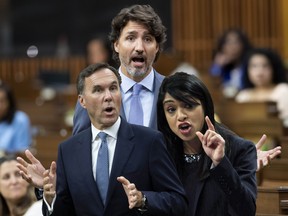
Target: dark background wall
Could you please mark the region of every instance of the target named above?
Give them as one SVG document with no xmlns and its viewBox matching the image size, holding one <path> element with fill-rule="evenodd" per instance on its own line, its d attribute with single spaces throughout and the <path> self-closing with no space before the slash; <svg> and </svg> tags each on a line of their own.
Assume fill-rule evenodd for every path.
<svg viewBox="0 0 288 216">
<path fill-rule="evenodd" d="M 160 16 L 167 29 L 168 40 L 165 47 L 171 47 L 171 0 L 153 0 L 103 0 L 105 1 L 94 0 L 10 0 L 10 18 L 9 22 L 10 26 L 11 41 L 10 41 L 12 49 L 10 49 L 12 56 L 18 56 L 25 55 L 28 46 L 35 45 L 39 48 L 39 56 L 51 55 L 55 54 L 58 42 L 65 39 L 68 42 L 71 54 L 80 54 L 84 52 L 86 41 L 92 34 L 99 33 L 109 34 L 110 28 L 110 24 L 113 17 L 119 12 L 121 8 L 134 4 L 150 4 Z"/>
</svg>

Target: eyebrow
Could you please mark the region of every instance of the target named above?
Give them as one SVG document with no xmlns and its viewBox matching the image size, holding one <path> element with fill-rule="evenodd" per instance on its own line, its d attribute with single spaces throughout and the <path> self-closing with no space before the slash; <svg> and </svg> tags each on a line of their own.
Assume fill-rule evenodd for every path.
<svg viewBox="0 0 288 216">
<path fill-rule="evenodd" d="M 171 99 L 167 100 L 164 100 L 163 103 L 164 106 L 166 103 L 170 103 L 175 101 Z"/>
</svg>

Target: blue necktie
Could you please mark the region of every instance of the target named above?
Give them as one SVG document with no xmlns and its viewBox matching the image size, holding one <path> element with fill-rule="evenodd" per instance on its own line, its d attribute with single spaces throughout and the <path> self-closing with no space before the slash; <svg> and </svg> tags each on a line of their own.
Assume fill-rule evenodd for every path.
<svg viewBox="0 0 288 216">
<path fill-rule="evenodd" d="M 134 124 L 143 125 L 143 110 L 142 105 L 140 100 L 140 96 L 139 94 L 142 88 L 142 86 L 143 85 L 135 83 L 133 87 L 133 91 L 132 96 L 130 108 L 129 118 L 128 122 Z"/>
<path fill-rule="evenodd" d="M 108 187 L 109 181 L 109 156 L 107 142 L 106 140 L 107 134 L 103 132 L 100 132 L 98 135 L 102 141 L 99 149 L 97 162 L 96 173 L 96 181 L 103 203 L 104 204 L 105 204 Z"/>
</svg>

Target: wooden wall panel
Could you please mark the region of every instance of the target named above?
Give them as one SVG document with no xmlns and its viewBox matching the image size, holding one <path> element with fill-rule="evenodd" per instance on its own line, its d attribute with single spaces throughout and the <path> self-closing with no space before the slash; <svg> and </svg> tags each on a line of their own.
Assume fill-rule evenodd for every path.
<svg viewBox="0 0 288 216">
<path fill-rule="evenodd" d="M 68 72 L 70 76 L 70 80 L 71 84 L 75 84 L 77 77 L 79 73 L 86 65 L 84 57 L 80 56 L 73 56 L 65 59 L 61 58 L 49 57 L 31 59 L 29 58 L 5 59 L 0 59 L 0 79 L 6 82 L 11 85 L 14 91 L 16 97 L 21 99 L 30 98 L 34 98 L 38 94 L 39 86 L 37 86 L 38 76 L 41 70 L 49 70 L 60 73 L 64 72 Z"/>
<path fill-rule="evenodd" d="M 183 60 L 190 62 L 201 72 L 207 71 L 211 63 L 212 57 L 212 51 L 220 34 L 226 29 L 232 27 L 239 27 L 245 31 L 255 46 L 265 46 L 274 48 L 281 54 L 283 54 L 283 38 L 282 21 L 283 17 L 282 10 L 283 2 L 272 0 L 172 0 L 172 8 L 173 46 L 176 52 L 183 56 Z"/>
</svg>

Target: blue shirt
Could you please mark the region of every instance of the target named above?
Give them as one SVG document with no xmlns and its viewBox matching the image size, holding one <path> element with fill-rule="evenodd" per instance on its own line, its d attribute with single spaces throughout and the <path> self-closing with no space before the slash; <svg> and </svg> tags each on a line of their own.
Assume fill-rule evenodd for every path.
<svg viewBox="0 0 288 216">
<path fill-rule="evenodd" d="M 29 118 L 24 112 L 20 111 L 16 111 L 12 122 L 9 124 L 6 122 L 0 122 L 0 151 L 3 151 L 11 153 L 20 152 L 18 151 L 23 151 L 29 148 L 32 141 L 32 138 L 30 128 L 30 122 Z"/>
<path fill-rule="evenodd" d="M 143 110 L 143 125 L 147 127 L 149 127 L 152 111 L 152 106 L 155 96 L 154 91 L 153 93 L 154 75 L 153 68 L 150 72 L 143 80 L 139 82 L 143 87 L 140 93 L 140 98 Z M 124 108 L 125 115 L 127 119 L 128 122 L 130 122 L 128 118 L 129 117 L 131 100 L 132 98 L 133 87 L 136 82 L 123 74 L 119 68 L 119 70 L 122 81 L 121 85 L 122 101 Z"/>
</svg>

